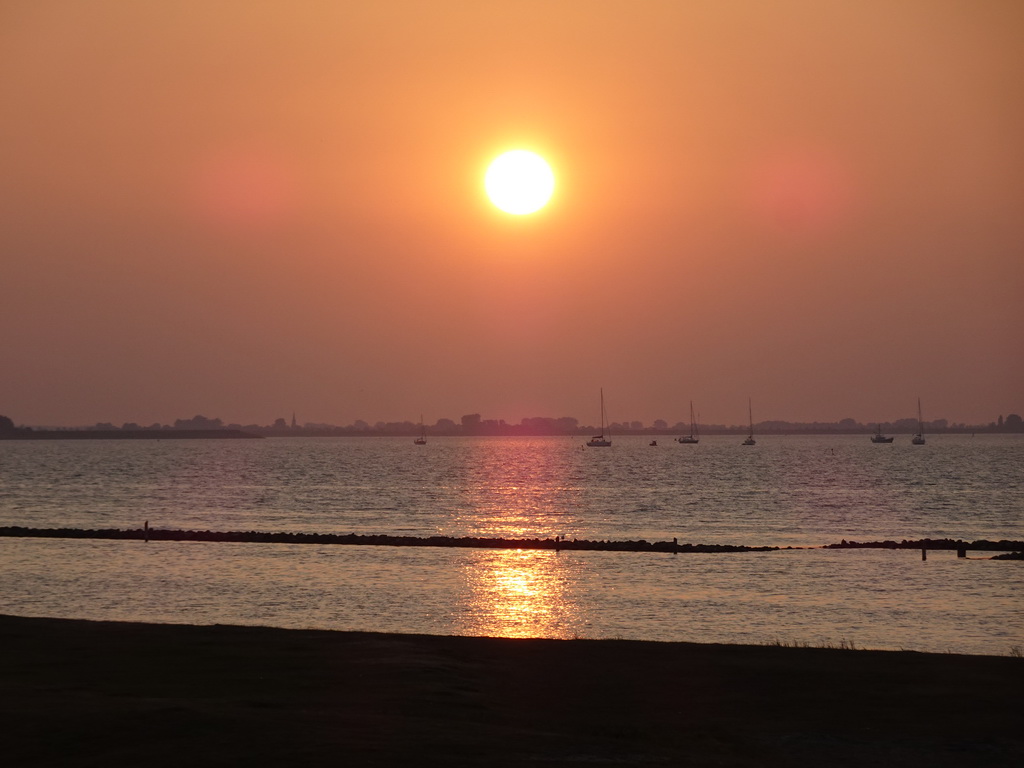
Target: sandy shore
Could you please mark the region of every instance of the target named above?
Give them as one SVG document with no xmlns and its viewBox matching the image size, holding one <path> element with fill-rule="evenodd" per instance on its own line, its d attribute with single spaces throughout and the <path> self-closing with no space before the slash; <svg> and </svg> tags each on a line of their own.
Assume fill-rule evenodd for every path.
<svg viewBox="0 0 1024 768">
<path fill-rule="evenodd" d="M 609 641 L 517 640 L 92 622 L 0 616 L 0 722 L 4 723 L 3 763 L 12 766 L 402 765 L 575 766 L 585 765 L 734 766 L 1024 766 L 1024 722 L 1019 703 L 1024 659 L 863 651 Z"/>
</svg>

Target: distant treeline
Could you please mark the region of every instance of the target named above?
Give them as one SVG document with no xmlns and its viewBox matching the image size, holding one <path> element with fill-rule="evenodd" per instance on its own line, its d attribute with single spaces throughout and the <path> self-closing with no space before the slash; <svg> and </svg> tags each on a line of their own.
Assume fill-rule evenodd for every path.
<svg viewBox="0 0 1024 768">
<path fill-rule="evenodd" d="M 452 436 L 590 436 L 600 431 L 592 425 L 582 425 L 573 417 L 526 417 L 517 424 L 485 419 L 479 414 L 467 414 L 458 422 L 443 417 L 433 424 L 420 424 L 409 421 L 369 423 L 359 420 L 348 426 L 312 423 L 298 424 L 294 416 L 290 422 L 280 417 L 270 425 L 224 423 L 221 419 L 198 415 L 190 419 L 178 419 L 172 425 L 154 424 L 148 425 L 99 423 L 91 427 L 46 428 L 47 437 L 69 432 L 79 433 L 100 432 L 113 436 L 170 437 L 187 433 L 219 432 L 221 436 L 414 436 L 422 433 L 429 437 Z M 865 424 L 847 418 L 836 422 L 803 423 L 780 421 L 764 421 L 754 424 L 754 431 L 760 435 L 783 434 L 869 434 L 878 430 L 892 434 L 912 434 L 918 431 L 917 418 L 909 418 L 888 422 Z M 988 424 L 971 425 L 939 419 L 923 423 L 927 434 L 959 433 L 1024 433 L 1024 422 L 1019 414 L 1011 414 Z M 605 428 L 605 433 L 612 435 L 689 435 L 690 425 L 682 422 L 671 425 L 660 419 L 648 425 L 638 421 L 615 422 Z M 701 435 L 730 435 L 747 433 L 750 425 L 699 424 L 698 430 Z M 19 427 L 8 417 L 0 415 L 0 437 L 26 436 L 39 428 Z"/>
</svg>

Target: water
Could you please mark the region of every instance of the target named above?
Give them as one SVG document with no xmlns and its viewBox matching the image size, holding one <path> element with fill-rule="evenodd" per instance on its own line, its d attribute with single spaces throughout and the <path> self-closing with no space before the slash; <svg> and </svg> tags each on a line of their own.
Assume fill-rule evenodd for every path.
<svg viewBox="0 0 1024 768">
<path fill-rule="evenodd" d="M 925 447 L 871 444 L 866 437 L 763 437 L 754 448 L 739 447 L 736 437 L 705 437 L 698 446 L 647 445 L 649 438 L 616 439 L 612 449 L 588 449 L 568 438 L 436 439 L 419 448 L 408 439 L 282 439 L 255 441 L 68 441 L 0 442 L 0 526 L 160 528 L 386 534 L 633 539 L 809 547 L 847 540 L 942 538 L 1024 540 L 1024 440 L 1011 436 L 933 436 Z M 504 636 L 605 637 L 712 642 L 801 642 L 1004 655 L 1024 642 L 1024 613 L 1018 600 L 1024 572 L 1018 563 L 956 558 L 954 553 L 902 551 L 812 549 L 721 555 L 655 555 L 647 553 L 543 552 L 292 545 L 0 539 L 0 611 L 24 615 Z"/>
</svg>

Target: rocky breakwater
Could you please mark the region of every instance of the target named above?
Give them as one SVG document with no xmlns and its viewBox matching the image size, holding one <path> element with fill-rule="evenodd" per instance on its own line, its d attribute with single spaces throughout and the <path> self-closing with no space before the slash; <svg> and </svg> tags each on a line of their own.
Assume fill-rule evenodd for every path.
<svg viewBox="0 0 1024 768">
<path fill-rule="evenodd" d="M 554 538 L 520 538 L 432 536 L 428 537 L 376 535 L 242 531 L 208 531 L 155 529 L 151 528 L 125 529 L 35 528 L 8 526 L 0 528 L 0 536 L 13 537 L 103 539 L 153 541 L 191 541 L 343 545 L 396 546 L 508 549 L 685 553 L 757 552 L 778 550 L 780 547 L 681 543 L 676 540 L 651 542 L 644 540 L 621 541 Z"/>
</svg>

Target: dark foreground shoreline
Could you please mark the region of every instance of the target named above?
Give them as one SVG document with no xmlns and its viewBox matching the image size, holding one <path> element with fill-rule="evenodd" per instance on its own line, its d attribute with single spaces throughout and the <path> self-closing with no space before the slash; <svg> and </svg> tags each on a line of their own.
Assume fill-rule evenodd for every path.
<svg viewBox="0 0 1024 768">
<path fill-rule="evenodd" d="M 1020 766 L 1024 757 L 1019 700 L 1024 662 L 1018 658 L 761 646 L 734 646 L 604 640 L 524 640 L 333 632 L 225 626 L 151 625 L 0 616 L 0 721 L 5 724 L 4 764 L 22 766 L 338 765 L 355 766 L 573 766 L 588 765 L 781 766 Z"/>
</svg>

